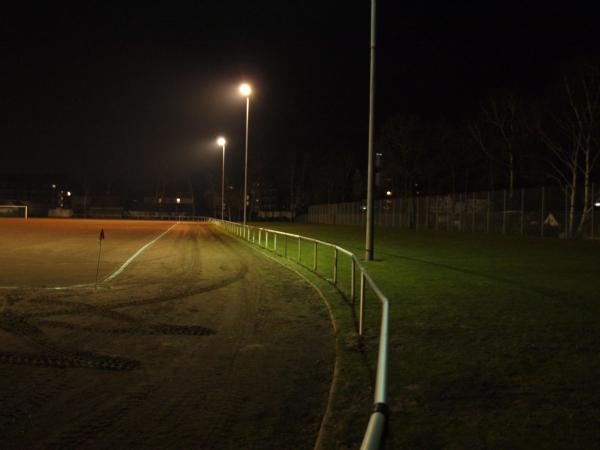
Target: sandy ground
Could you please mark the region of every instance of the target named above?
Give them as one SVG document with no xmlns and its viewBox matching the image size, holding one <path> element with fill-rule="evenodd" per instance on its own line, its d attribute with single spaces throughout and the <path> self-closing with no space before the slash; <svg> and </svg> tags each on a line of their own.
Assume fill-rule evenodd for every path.
<svg viewBox="0 0 600 450">
<path fill-rule="evenodd" d="M 334 341 L 326 309 L 314 291 L 295 275 L 241 243 L 204 224 L 178 224 L 130 264 L 117 278 L 99 288 L 81 288 L 56 291 L 42 288 L 0 289 L 0 436 L 1 448 L 30 449 L 184 448 L 189 449 L 312 449 L 326 405 L 334 361 Z M 71 261 L 37 286 L 89 282 L 88 252 L 80 249 L 82 240 L 95 235 L 100 222 L 48 221 L 38 234 L 25 227 L 18 239 L 7 238 L 11 227 L 0 221 L 0 244 L 10 243 L 11 253 L 27 263 L 17 271 L 6 254 L 1 261 L 2 283 L 35 286 L 40 278 L 37 270 L 53 270 L 71 254 Z M 137 225 L 117 222 L 107 237 L 120 235 L 127 251 L 113 246 L 110 267 L 105 267 L 105 276 L 144 244 L 173 224 L 141 222 Z M 34 263 L 40 244 L 56 251 L 41 266 Z M 48 245 L 57 229 L 69 234 L 56 249 Z M 71 273 L 61 278 L 62 269 Z"/>
<path fill-rule="evenodd" d="M 95 282 L 99 247 L 99 233 L 102 228 L 105 232 L 105 239 L 102 243 L 101 261 L 99 268 L 99 280 L 103 280 L 122 265 L 136 250 L 173 225 L 174 222 L 148 221 L 53 219 L 0 219 L 0 286 L 27 286 L 38 287 L 65 286 Z"/>
</svg>

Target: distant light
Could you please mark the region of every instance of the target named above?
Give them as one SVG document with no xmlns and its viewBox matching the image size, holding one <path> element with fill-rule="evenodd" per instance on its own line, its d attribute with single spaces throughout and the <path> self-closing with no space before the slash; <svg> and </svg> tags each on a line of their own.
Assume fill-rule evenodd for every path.
<svg viewBox="0 0 600 450">
<path fill-rule="evenodd" d="M 239 90 L 241 94 L 245 97 L 247 97 L 251 94 L 252 90 L 249 84 L 245 83 L 244 83 L 240 85 Z"/>
<path fill-rule="evenodd" d="M 595 207 L 600 207 L 600 201 L 599 201 L 595 203 Z"/>
<path fill-rule="evenodd" d="M 367 206 L 362 206 L 361 208 L 363 211 L 367 209 Z"/>
<path fill-rule="evenodd" d="M 386 193 L 386 196 L 391 196 L 392 194 L 392 192 L 388 190 Z"/>
<path fill-rule="evenodd" d="M 158 201 L 159 204 L 162 203 L 163 200 L 161 196 L 160 198 L 159 196 Z"/>
<path fill-rule="evenodd" d="M 224 146 L 226 143 L 226 141 L 224 137 L 219 137 L 217 140 L 217 144 L 220 146 Z"/>
<path fill-rule="evenodd" d="M 55 185 L 57 184 L 53 184 L 50 186 L 54 189 L 56 189 L 57 186 Z"/>
<path fill-rule="evenodd" d="M 177 197 L 176 199 L 176 203 L 179 204 L 181 203 L 181 198 Z"/>
<path fill-rule="evenodd" d="M 71 194 L 72 196 L 71 191 L 67 191 L 67 196 L 71 196 Z"/>
</svg>

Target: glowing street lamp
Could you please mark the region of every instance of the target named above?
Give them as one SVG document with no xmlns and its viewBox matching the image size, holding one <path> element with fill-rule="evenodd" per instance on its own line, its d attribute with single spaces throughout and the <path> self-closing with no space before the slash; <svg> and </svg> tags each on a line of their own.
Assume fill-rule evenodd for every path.
<svg viewBox="0 0 600 450">
<path fill-rule="evenodd" d="M 224 220 L 224 178 L 225 156 L 225 149 L 226 139 L 223 137 L 219 137 L 217 140 L 217 144 L 222 147 L 222 178 L 221 201 L 221 219 Z"/>
<path fill-rule="evenodd" d="M 243 224 L 246 225 L 247 219 L 247 180 L 248 158 L 248 140 L 249 118 L 249 100 L 252 90 L 249 84 L 245 83 L 240 85 L 239 90 L 242 96 L 246 97 L 246 111 L 245 144 L 245 157 L 244 180 L 244 197 L 243 202 L 244 206 L 243 213 Z"/>
</svg>

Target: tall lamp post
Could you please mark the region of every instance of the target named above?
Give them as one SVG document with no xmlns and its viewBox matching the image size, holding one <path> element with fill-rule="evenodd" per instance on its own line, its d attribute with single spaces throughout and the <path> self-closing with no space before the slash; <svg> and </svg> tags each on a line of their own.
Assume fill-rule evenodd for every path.
<svg viewBox="0 0 600 450">
<path fill-rule="evenodd" d="M 242 83 L 239 88 L 240 93 L 246 98 L 246 111 L 245 134 L 245 155 L 244 178 L 244 196 L 243 200 L 244 204 L 243 213 L 243 224 L 246 225 L 247 219 L 247 204 L 248 200 L 247 193 L 247 183 L 248 161 L 248 139 L 249 117 L 249 98 L 252 92 L 250 85 L 246 83 Z"/>
<path fill-rule="evenodd" d="M 225 149 L 226 141 L 224 137 L 219 137 L 217 140 L 217 144 L 221 146 L 222 148 L 222 174 L 221 205 L 221 219 L 224 220 L 224 210 L 225 206 L 224 201 L 224 178 L 225 156 Z"/>
<path fill-rule="evenodd" d="M 371 24 L 370 47 L 370 86 L 369 109 L 368 146 L 368 162 L 367 185 L 367 205 L 365 259 L 369 261 L 374 259 L 374 192 L 374 165 L 373 138 L 374 116 L 375 78 L 375 53 L 376 31 L 376 0 L 371 0 Z"/>
</svg>

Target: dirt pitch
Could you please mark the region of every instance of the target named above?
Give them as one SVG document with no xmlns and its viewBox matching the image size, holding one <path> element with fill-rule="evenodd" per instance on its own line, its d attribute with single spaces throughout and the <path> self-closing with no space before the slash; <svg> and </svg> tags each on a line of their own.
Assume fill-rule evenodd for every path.
<svg viewBox="0 0 600 450">
<path fill-rule="evenodd" d="M 327 401 L 334 361 L 334 340 L 326 308 L 312 288 L 288 270 L 207 224 L 185 223 L 72 220 L 22 220 L 0 220 L 0 423 L 1 448 L 28 449 L 186 448 L 193 449 L 310 449 L 314 444 Z M 111 280 L 94 288 L 99 229 L 105 230 L 99 280 L 106 280 L 145 244 L 165 233 Z"/>
</svg>

